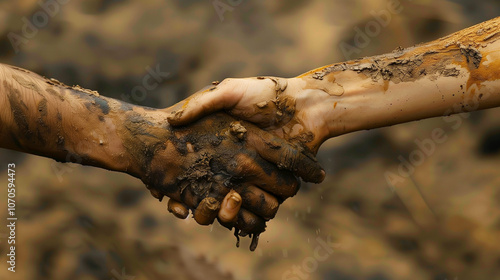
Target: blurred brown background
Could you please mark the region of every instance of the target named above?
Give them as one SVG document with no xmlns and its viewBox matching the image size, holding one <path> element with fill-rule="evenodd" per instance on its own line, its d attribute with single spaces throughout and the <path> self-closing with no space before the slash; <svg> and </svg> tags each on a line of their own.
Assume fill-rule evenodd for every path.
<svg viewBox="0 0 500 280">
<path fill-rule="evenodd" d="M 249 239 L 243 239 L 241 248 L 236 248 L 233 235 L 221 226 L 200 227 L 192 219 L 178 220 L 166 212 L 166 204 L 153 199 L 139 181 L 127 175 L 77 165 L 57 163 L 51 160 L 0 149 L 0 218 L 0 279 L 339 279 L 343 280 L 358 279 L 497 279 L 500 271 L 500 108 L 460 115 L 454 122 L 438 118 L 381 129 L 356 133 L 332 139 L 322 147 L 319 157 L 329 176 L 321 185 L 304 184 L 298 195 L 286 202 L 261 238 L 256 252 L 248 251 Z M 169 106 L 213 81 L 231 77 L 266 75 L 290 77 L 320 66 L 353 58 L 389 52 L 400 46 L 404 47 L 438 38 L 476 23 L 499 16 L 500 4 L 495 0 L 437 0 L 348 0 L 324 1 L 202 0 L 148 1 L 114 0 L 42 0 L 43 6 L 36 0 L 0 1 L 0 62 L 26 68 L 45 76 L 99 91 L 103 95 L 154 107 Z M 7 166 L 11 162 L 17 163 L 17 273 L 7 272 L 6 216 Z M 397 174 L 402 161 L 419 149 L 414 140 L 428 139 L 435 128 L 444 129 L 447 138 L 415 165 L 410 177 L 391 185 L 385 178 L 388 173 Z M 158 85 L 151 91 L 142 86 L 142 79 L 149 74 L 148 68 L 170 73 L 158 79 Z M 373 28 L 365 44 L 356 44 L 356 34 L 369 26 Z M 356 52 L 347 56 L 342 46 L 356 46 Z M 376 19 L 388 12 L 389 16 L 383 23 Z M 401 4 L 396 14 L 389 5 Z M 331 250 L 320 246 L 332 242 Z M 26 27 L 28 20 L 35 28 Z"/>
</svg>

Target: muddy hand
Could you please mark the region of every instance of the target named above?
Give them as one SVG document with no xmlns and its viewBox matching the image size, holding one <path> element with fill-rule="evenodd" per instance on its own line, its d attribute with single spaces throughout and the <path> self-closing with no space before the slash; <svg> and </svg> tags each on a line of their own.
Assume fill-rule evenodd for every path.
<svg viewBox="0 0 500 280">
<path fill-rule="evenodd" d="M 219 113 L 202 119 L 187 127 L 170 128 L 170 138 L 163 149 L 159 150 L 151 161 L 150 170 L 143 180 L 148 186 L 154 196 L 160 199 L 165 195 L 172 199 L 168 202 L 168 210 L 180 218 L 186 218 L 190 209 L 196 221 L 202 225 L 211 224 L 217 217 L 221 224 L 229 228 L 234 228 L 239 236 L 249 235 L 253 237 L 251 249 L 255 249 L 259 234 L 265 230 L 266 222 L 274 217 L 280 204 L 287 198 L 295 195 L 299 187 L 299 180 L 290 172 L 268 162 L 276 162 L 290 170 L 294 170 L 310 180 L 319 181 L 323 179 L 324 172 L 316 161 L 306 150 L 291 144 L 256 127 L 250 123 L 240 122 L 228 115 Z M 165 173 L 165 158 L 170 162 L 171 169 Z"/>
</svg>

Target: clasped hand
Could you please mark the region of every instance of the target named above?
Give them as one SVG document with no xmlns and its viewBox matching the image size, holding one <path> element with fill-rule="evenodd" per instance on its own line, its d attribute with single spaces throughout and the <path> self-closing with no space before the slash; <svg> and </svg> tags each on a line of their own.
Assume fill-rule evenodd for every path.
<svg viewBox="0 0 500 280">
<path fill-rule="evenodd" d="M 193 213 L 195 220 L 202 225 L 209 225 L 217 218 L 222 225 L 230 229 L 235 227 L 235 235 L 244 236 L 249 235 L 253 238 L 251 250 L 256 248 L 259 234 L 265 230 L 266 222 L 274 217 L 280 204 L 286 199 L 296 194 L 301 183 L 296 175 L 309 182 L 321 182 L 325 176 L 324 172 L 308 149 L 296 143 L 290 143 L 245 121 L 240 121 L 224 113 L 216 113 L 201 119 L 187 126 L 171 128 L 162 149 L 157 150 L 146 173 L 141 178 L 155 197 L 160 199 L 165 195 L 169 197 L 168 210 L 180 218 L 187 218 L 190 209 Z"/>
</svg>

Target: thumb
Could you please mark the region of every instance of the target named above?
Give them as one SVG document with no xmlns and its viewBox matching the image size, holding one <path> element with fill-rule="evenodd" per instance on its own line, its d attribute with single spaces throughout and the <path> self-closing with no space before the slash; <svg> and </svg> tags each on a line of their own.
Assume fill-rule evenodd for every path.
<svg viewBox="0 0 500 280">
<path fill-rule="evenodd" d="M 184 100 L 169 108 L 171 112 L 167 119 L 170 124 L 174 126 L 179 126 L 188 124 L 204 116 L 217 111 L 232 108 L 238 104 L 242 97 L 242 92 L 240 91 L 231 90 L 231 85 L 236 80 L 226 79 L 221 84 L 212 86 L 201 90 Z"/>
</svg>

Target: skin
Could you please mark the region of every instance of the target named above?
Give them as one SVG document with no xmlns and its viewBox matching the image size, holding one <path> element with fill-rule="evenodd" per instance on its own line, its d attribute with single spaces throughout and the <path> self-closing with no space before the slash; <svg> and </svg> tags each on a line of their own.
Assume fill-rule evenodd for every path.
<svg viewBox="0 0 500 280">
<path fill-rule="evenodd" d="M 389 54 L 334 64 L 315 69 L 294 78 L 262 77 L 238 79 L 227 79 L 217 85 L 201 91 L 174 106 L 169 122 L 174 125 L 185 125 L 201 116 L 220 110 L 224 110 L 234 116 L 253 122 L 260 127 L 289 141 L 301 143 L 316 153 L 322 143 L 329 138 L 361 130 L 377 128 L 427 118 L 496 107 L 500 106 L 500 18 L 496 18 L 429 43 L 405 49 L 398 49 Z"/>
<path fill-rule="evenodd" d="M 185 219 L 191 209 L 196 221 L 202 225 L 211 224 L 217 218 L 226 227 L 235 229 L 240 236 L 253 236 L 251 249 L 255 249 L 259 234 L 264 231 L 267 221 L 273 218 L 282 202 L 287 198 L 296 194 L 300 182 L 293 171 L 307 181 L 321 182 L 326 175 L 313 156 L 303 147 L 292 144 L 245 121 L 240 121 L 224 113 L 218 113 L 201 119 L 188 126 L 175 128 L 166 121 L 173 109 L 158 109 L 136 106 L 101 96 L 96 92 L 77 87 L 71 87 L 20 68 L 0 64 L 0 125 L 0 147 L 52 158 L 61 162 L 74 162 L 127 173 L 142 180 L 153 195 L 161 201 L 164 196 L 171 197 L 166 208 L 176 216 Z"/>
</svg>

